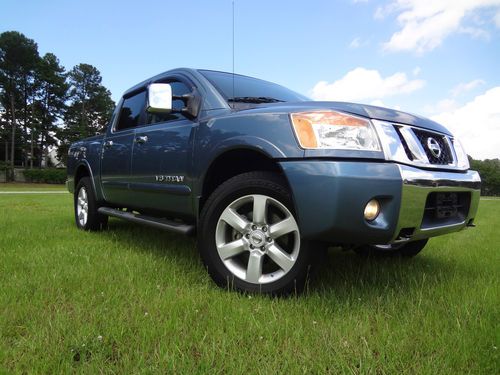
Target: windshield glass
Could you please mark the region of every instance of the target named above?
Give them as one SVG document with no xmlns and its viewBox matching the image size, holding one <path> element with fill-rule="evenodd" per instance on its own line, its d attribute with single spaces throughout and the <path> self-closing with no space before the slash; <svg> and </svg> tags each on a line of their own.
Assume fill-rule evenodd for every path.
<svg viewBox="0 0 500 375">
<path fill-rule="evenodd" d="M 303 101 L 308 100 L 308 98 L 284 87 L 270 82 L 250 77 L 234 74 L 234 96 L 233 93 L 233 76 L 231 73 L 203 70 L 199 70 L 222 95 L 228 102 L 258 103 L 290 102 L 288 101 Z"/>
</svg>

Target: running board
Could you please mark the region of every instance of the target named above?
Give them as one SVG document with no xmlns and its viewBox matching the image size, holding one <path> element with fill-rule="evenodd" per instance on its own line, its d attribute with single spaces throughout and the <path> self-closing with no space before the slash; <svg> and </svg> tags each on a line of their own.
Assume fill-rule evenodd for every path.
<svg viewBox="0 0 500 375">
<path fill-rule="evenodd" d="M 106 207 L 100 207 L 97 211 L 101 214 L 118 218 L 141 224 L 165 230 L 172 231 L 186 235 L 190 235 L 194 233 L 195 226 L 180 223 L 161 218 L 157 218 L 143 215 L 139 214 L 135 214 L 131 212 L 122 211 L 117 209 Z"/>
</svg>

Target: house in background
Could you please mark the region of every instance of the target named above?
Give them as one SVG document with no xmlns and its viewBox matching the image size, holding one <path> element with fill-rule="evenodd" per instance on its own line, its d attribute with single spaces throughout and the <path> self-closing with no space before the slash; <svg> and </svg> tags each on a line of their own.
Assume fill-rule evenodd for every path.
<svg viewBox="0 0 500 375">
<path fill-rule="evenodd" d="M 57 147 L 49 147 L 49 149 L 47 153 L 45 158 L 42 158 L 42 168 L 50 167 L 63 168 L 65 167 L 64 163 L 58 158 L 57 153 Z"/>
</svg>

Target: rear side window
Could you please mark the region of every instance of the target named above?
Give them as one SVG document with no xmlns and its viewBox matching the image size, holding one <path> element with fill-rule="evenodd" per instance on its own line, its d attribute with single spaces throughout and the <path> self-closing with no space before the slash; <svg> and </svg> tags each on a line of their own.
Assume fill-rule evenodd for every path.
<svg viewBox="0 0 500 375">
<path fill-rule="evenodd" d="M 130 97 L 125 99 L 121 108 L 120 113 L 119 119 L 115 130 L 122 130 L 135 127 L 143 124 L 143 113 L 145 106 L 146 94 L 145 90 Z"/>
</svg>

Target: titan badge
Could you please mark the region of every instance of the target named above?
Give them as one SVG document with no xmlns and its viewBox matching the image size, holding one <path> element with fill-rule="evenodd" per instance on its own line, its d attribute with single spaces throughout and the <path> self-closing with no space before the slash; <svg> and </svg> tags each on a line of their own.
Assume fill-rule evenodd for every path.
<svg viewBox="0 0 500 375">
<path fill-rule="evenodd" d="M 184 176 L 179 176 L 161 175 L 156 175 L 155 178 L 156 182 L 164 182 L 171 183 L 169 182 L 182 183 L 184 180 Z"/>
</svg>

